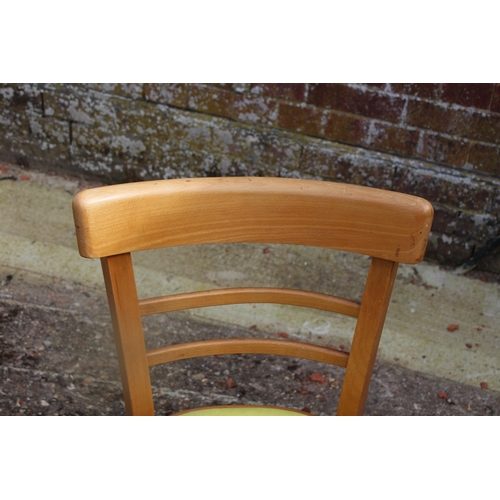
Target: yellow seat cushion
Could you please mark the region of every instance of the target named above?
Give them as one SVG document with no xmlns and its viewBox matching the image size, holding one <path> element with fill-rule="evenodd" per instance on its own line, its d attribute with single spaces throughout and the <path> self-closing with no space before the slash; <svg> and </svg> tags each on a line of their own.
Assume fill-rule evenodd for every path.
<svg viewBox="0 0 500 500">
<path fill-rule="evenodd" d="M 198 408 L 179 413 L 178 416 L 310 416 L 307 413 L 296 410 L 267 406 L 243 406 L 233 405 L 231 406 L 218 406 L 202 408 Z"/>
</svg>

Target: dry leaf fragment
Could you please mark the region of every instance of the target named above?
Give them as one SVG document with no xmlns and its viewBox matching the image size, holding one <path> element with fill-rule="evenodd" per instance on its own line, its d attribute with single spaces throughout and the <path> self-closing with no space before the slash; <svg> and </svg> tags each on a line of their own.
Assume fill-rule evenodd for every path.
<svg viewBox="0 0 500 500">
<path fill-rule="evenodd" d="M 319 373 L 313 373 L 308 375 L 309 379 L 314 382 L 317 382 L 322 384 L 326 383 L 326 378 Z"/>
</svg>

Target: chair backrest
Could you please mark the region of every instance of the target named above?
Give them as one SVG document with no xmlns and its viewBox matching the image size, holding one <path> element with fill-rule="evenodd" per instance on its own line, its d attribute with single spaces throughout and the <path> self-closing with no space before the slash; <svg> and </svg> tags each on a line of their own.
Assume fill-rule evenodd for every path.
<svg viewBox="0 0 500 500">
<path fill-rule="evenodd" d="M 270 354 L 305 358 L 346 367 L 337 415 L 362 415 L 381 333 L 399 263 L 416 264 L 423 259 L 433 216 L 432 204 L 420 198 L 404 194 L 364 187 L 321 181 L 274 178 L 229 177 L 152 181 L 102 187 L 81 192 L 74 198 L 73 207 L 78 246 L 81 256 L 101 259 L 120 365 L 127 414 L 146 415 L 154 414 L 149 367 L 174 360 L 221 354 Z M 315 292 L 272 288 L 237 288 L 188 293 L 138 300 L 130 252 L 170 246 L 222 242 L 285 243 L 329 248 L 369 255 L 372 259 L 361 303 Z M 227 339 L 193 342 L 146 351 L 141 316 L 189 308 L 250 302 L 266 302 L 311 307 L 348 315 L 357 319 L 350 353 L 304 343 L 267 339 Z"/>
</svg>

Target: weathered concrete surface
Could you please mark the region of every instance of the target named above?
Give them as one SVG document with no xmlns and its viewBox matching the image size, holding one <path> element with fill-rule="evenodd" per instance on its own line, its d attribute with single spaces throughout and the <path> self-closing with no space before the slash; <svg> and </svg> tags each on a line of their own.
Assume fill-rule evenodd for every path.
<svg viewBox="0 0 500 500">
<path fill-rule="evenodd" d="M 399 272 L 378 357 L 383 366 L 393 365 L 392 373 L 407 373 L 442 381 L 440 388 L 447 384 L 464 385 L 485 395 L 500 389 L 500 286 L 456 274 L 425 263 L 414 267 L 402 267 Z M 82 258 L 77 254 L 71 210 L 71 199 L 75 192 L 87 186 L 74 180 L 25 171 L 5 165 L 0 186 L 0 256 L 2 289 L 0 298 L 4 299 L 4 307 L 19 308 L 25 297 L 31 294 L 36 298 L 27 302 L 48 312 L 53 305 L 40 299 L 50 286 L 53 295 L 74 304 L 68 308 L 84 322 L 110 330 L 104 303 L 104 290 L 99 262 Z M 148 256 L 139 252 L 135 257 L 139 293 L 144 296 L 144 290 L 159 293 L 246 284 L 300 287 L 305 282 L 312 289 L 357 298 L 363 293 L 363 282 L 369 263 L 368 259 L 343 253 L 289 246 L 247 245 L 208 245 L 202 247 L 174 248 L 155 252 Z M 199 325 L 218 325 L 216 329 L 227 328 L 250 334 L 257 331 L 263 335 L 286 336 L 300 340 L 314 339 L 327 345 L 349 347 L 353 324 L 353 320 L 306 309 L 265 305 L 245 305 L 201 309 L 192 314 L 178 315 L 177 326 L 186 321 Z M 97 324 L 93 318 L 89 297 L 100 306 Z M 74 339 L 67 337 L 68 352 L 74 353 Z M 158 329 L 162 320 L 156 319 L 150 329 Z M 54 370 L 65 377 L 67 366 Z M 79 304 L 86 302 L 85 313 L 79 313 Z M 485 382 L 489 389 L 480 389 Z M 30 348 L 27 338 L 26 349 Z"/>
</svg>

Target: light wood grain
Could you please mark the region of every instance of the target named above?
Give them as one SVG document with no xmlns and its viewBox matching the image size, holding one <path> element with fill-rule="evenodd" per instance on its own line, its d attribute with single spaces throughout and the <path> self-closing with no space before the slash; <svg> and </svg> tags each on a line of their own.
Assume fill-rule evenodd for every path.
<svg viewBox="0 0 500 500">
<path fill-rule="evenodd" d="M 268 288 L 232 288 L 234 289 L 211 290 L 144 299 L 139 301 L 139 308 L 142 316 L 193 308 L 248 303 L 271 303 L 300 306 L 319 309 L 338 313 L 356 318 L 359 314 L 360 304 L 351 300 L 319 293 L 299 290 Z"/>
<path fill-rule="evenodd" d="M 337 413 L 341 415 L 359 415 L 363 413 L 376 355 L 399 262 L 416 263 L 423 258 L 432 221 L 433 209 L 427 201 L 412 196 L 369 188 L 327 182 L 263 178 L 225 178 L 221 179 L 189 179 L 147 182 L 93 189 L 77 194 L 73 204 L 77 240 L 81 256 L 101 258 L 119 360 L 127 414 L 152 415 L 154 410 L 148 367 L 166 362 L 202 356 L 229 354 L 266 354 L 298 357 L 347 367 Z M 331 248 L 373 256 L 361 305 L 351 300 L 307 291 L 271 288 L 246 288 L 204 291 L 138 300 L 130 252 L 166 246 L 220 242 L 251 242 L 299 244 Z M 141 320 L 142 315 L 192 308 L 243 303 L 268 302 L 322 309 L 355 317 L 357 321 L 350 353 L 309 344 L 270 339 L 225 339 L 194 342 L 163 347 L 146 352 Z"/>
<path fill-rule="evenodd" d="M 432 206 L 425 200 L 404 194 L 357 186 L 319 181 L 305 181 L 297 179 L 246 178 L 210 178 L 144 182 L 98 188 L 81 192 L 75 197 L 73 205 L 79 250 L 82 256 L 93 258 L 159 247 L 203 243 L 236 242 L 287 243 L 332 248 L 374 256 L 399 262 L 416 263 L 423 259 L 433 212 Z"/>
<path fill-rule="evenodd" d="M 327 363 L 343 367 L 347 366 L 348 353 L 316 345 L 284 340 L 244 338 L 234 338 L 230 339 L 207 340 L 168 346 L 148 351 L 147 356 L 149 367 L 164 363 L 179 360 L 213 355 L 234 354 L 263 354 L 295 357 Z"/>
<path fill-rule="evenodd" d="M 344 381 L 337 411 L 337 415 L 362 415 L 363 413 L 371 377 L 381 335 L 399 263 L 373 258 L 366 283 L 359 317 L 357 321 Z"/>
<path fill-rule="evenodd" d="M 154 415 L 154 410 L 149 372 L 146 356 L 146 350 L 141 320 L 139 312 L 136 288 L 130 253 L 101 259 L 107 294 L 121 374 L 126 411 L 130 415 Z"/>
</svg>

